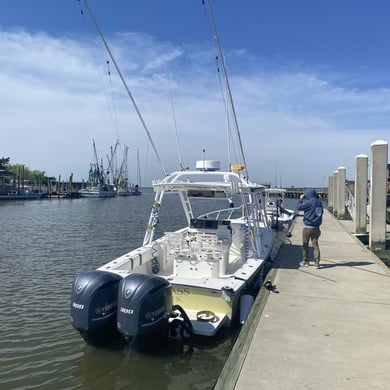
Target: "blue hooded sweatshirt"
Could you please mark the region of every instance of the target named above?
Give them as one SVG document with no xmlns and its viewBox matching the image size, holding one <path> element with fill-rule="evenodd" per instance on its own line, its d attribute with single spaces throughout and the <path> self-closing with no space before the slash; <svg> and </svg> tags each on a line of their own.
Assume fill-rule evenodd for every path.
<svg viewBox="0 0 390 390">
<path fill-rule="evenodd" d="M 304 211 L 304 215 L 303 220 L 305 227 L 310 227 L 314 228 L 319 227 L 322 223 L 323 207 L 321 202 L 318 198 L 315 189 L 309 189 L 305 191 L 303 199 L 299 199 L 297 209 L 303 211 Z"/>
</svg>

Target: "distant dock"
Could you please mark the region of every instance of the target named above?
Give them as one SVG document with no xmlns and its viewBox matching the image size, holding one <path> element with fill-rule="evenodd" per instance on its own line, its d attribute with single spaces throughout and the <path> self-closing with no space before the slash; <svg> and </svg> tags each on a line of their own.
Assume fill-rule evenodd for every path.
<svg viewBox="0 0 390 390">
<path fill-rule="evenodd" d="M 390 320 L 390 269 L 351 233 L 353 226 L 352 221 L 338 221 L 329 211 L 325 210 L 320 240 L 321 256 L 321 268 L 300 267 L 299 263 L 302 258 L 301 241 L 302 217 L 298 216 L 291 230 L 291 237 L 284 242 L 279 251 L 268 277 L 276 287 L 274 293 L 262 288 L 248 319 L 237 340 L 214 388 L 220 390 L 244 390 L 270 389 L 274 390 L 313 389 L 317 390 L 340 389 L 387 389 L 390 382 L 390 372 L 388 365 L 390 346 L 388 327 Z"/>
<path fill-rule="evenodd" d="M 0 201 L 3 200 L 7 201 L 8 200 L 31 200 L 42 199 L 44 196 L 44 194 L 40 193 L 31 193 L 29 194 L 14 194 L 4 195 L 0 195 Z"/>
<path fill-rule="evenodd" d="M 303 187 L 299 188 L 293 187 L 289 187 L 291 188 L 286 188 L 286 191 L 285 196 L 289 198 L 297 198 L 303 193 L 306 191 L 308 187 Z M 318 187 L 320 188 L 315 188 L 318 195 L 322 200 L 327 200 L 328 198 L 328 188 L 326 187 Z"/>
</svg>

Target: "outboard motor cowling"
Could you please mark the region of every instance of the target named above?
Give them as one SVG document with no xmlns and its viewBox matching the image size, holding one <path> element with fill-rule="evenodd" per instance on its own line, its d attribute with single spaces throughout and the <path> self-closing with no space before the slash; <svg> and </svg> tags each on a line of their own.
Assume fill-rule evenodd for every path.
<svg viewBox="0 0 390 390">
<path fill-rule="evenodd" d="M 117 306 L 119 282 L 123 279 L 118 275 L 103 271 L 94 270 L 80 273 L 73 283 L 71 301 L 71 324 L 78 331 L 88 344 L 97 345 L 105 343 L 118 335 L 116 326 Z"/>
<path fill-rule="evenodd" d="M 118 330 L 128 342 L 137 342 L 140 347 L 146 342 L 150 345 L 155 341 L 168 335 L 168 322 L 167 313 L 169 313 L 172 307 L 172 294 L 170 285 L 168 281 L 161 277 L 153 275 L 137 274 L 131 274 L 125 278 L 120 282 L 118 296 L 118 307 L 117 322 Z"/>
</svg>

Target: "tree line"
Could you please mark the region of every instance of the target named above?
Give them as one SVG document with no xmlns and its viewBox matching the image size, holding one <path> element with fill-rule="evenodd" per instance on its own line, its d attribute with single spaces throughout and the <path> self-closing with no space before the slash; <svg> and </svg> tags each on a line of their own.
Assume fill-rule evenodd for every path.
<svg viewBox="0 0 390 390">
<path fill-rule="evenodd" d="M 48 185 L 50 180 L 56 179 L 54 178 L 46 176 L 46 171 L 32 170 L 23 164 L 10 164 L 10 158 L 1 157 L 0 160 L 0 170 L 5 170 L 14 174 L 20 179 L 31 182 L 31 184 L 37 184 Z"/>
</svg>

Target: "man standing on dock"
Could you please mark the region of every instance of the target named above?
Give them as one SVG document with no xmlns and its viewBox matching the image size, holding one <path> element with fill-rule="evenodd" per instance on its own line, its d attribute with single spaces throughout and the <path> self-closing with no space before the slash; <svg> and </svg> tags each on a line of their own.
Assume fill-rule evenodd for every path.
<svg viewBox="0 0 390 390">
<path fill-rule="evenodd" d="M 320 252 L 318 240 L 321 234 L 320 227 L 322 223 L 323 208 L 320 200 L 319 200 L 315 189 L 309 189 L 305 191 L 305 193 L 300 195 L 297 209 L 305 212 L 304 213 L 303 221 L 304 225 L 302 235 L 303 259 L 300 263 L 301 266 L 309 266 L 309 242 L 311 241 L 314 251 L 314 260 L 316 268 L 320 268 Z"/>
</svg>

